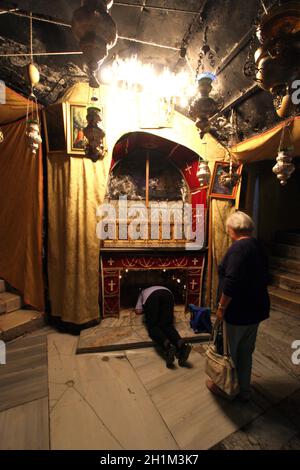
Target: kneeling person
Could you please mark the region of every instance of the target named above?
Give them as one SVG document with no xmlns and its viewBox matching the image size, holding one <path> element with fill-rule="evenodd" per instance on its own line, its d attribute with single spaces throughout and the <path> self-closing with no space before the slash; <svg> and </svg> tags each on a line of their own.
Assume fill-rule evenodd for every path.
<svg viewBox="0 0 300 470">
<path fill-rule="evenodd" d="M 191 351 L 191 346 L 185 343 L 174 326 L 174 296 L 170 290 L 161 286 L 154 286 L 142 290 L 138 298 L 135 310 L 137 314 L 145 313 L 145 321 L 150 338 L 163 348 L 165 354 L 167 368 L 173 364 L 176 356 L 181 367 L 185 365 Z"/>
</svg>

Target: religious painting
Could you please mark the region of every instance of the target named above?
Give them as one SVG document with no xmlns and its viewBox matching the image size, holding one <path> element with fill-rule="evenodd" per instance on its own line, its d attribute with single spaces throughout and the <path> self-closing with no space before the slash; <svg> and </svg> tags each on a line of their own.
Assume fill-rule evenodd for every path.
<svg viewBox="0 0 300 470">
<path fill-rule="evenodd" d="M 60 104 L 55 104 L 48 107 L 43 111 L 44 122 L 45 126 L 45 137 L 47 153 L 53 153 L 66 152 L 65 122 L 64 119 L 64 108 L 62 103 L 58 103 Z"/>
<path fill-rule="evenodd" d="M 233 163 L 232 168 L 232 175 L 230 179 L 230 162 L 216 162 L 215 165 L 210 187 L 210 197 L 222 199 L 234 200 L 236 197 L 239 184 L 241 176 L 243 165 L 237 163 Z"/>
<path fill-rule="evenodd" d="M 86 138 L 85 137 L 83 131 L 87 124 L 86 116 L 87 114 L 87 105 L 82 105 L 70 103 L 67 103 L 67 141 L 68 153 L 75 154 L 84 155 L 85 153 Z"/>
</svg>

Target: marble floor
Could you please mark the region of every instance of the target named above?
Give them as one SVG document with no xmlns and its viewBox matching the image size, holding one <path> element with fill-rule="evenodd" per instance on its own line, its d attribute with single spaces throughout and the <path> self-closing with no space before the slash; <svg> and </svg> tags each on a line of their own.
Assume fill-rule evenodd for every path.
<svg viewBox="0 0 300 470">
<path fill-rule="evenodd" d="M 153 343 L 148 334 L 144 321 L 144 315 L 136 315 L 133 309 L 123 309 L 119 318 L 106 318 L 102 320 L 100 324 L 95 327 L 85 330 L 81 332 L 77 348 L 77 354 L 96 352 L 103 352 L 153 347 Z M 190 313 L 186 312 L 184 306 L 177 305 L 174 310 L 175 324 L 177 330 L 182 338 L 191 343 L 208 341 L 210 336 L 208 333 L 195 334 L 190 326 Z"/>
<path fill-rule="evenodd" d="M 214 397 L 206 390 L 204 368 L 206 343 L 194 344 L 188 367 L 167 369 L 157 351 L 152 348 L 88 354 L 76 354 L 78 337 L 58 333 L 49 327 L 7 344 L 7 365 L 0 365 L 0 449 L 175 449 L 212 449 L 216 450 L 269 449 L 300 449 L 300 367 L 291 363 L 291 343 L 296 339 L 300 339 L 300 318 L 274 311 L 270 319 L 260 327 L 253 369 L 253 401 L 246 405 L 235 402 L 230 403 Z"/>
</svg>

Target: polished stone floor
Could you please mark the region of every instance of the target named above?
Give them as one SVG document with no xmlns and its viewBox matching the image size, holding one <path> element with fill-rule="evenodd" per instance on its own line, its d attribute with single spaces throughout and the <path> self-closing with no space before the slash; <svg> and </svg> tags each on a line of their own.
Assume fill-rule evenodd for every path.
<svg viewBox="0 0 300 470">
<path fill-rule="evenodd" d="M 149 347 L 153 347 L 153 343 L 148 334 L 144 321 L 144 315 L 137 315 L 133 309 L 123 309 L 119 318 L 104 318 L 99 325 L 81 332 L 77 348 L 77 354 L 85 353 L 113 351 L 131 349 L 137 349 Z M 174 311 L 174 316 L 176 328 L 182 338 L 191 343 L 208 341 L 210 336 L 208 333 L 195 334 L 190 325 L 190 313 L 185 311 L 184 305 L 176 305 Z"/>
<path fill-rule="evenodd" d="M 176 364 L 173 369 L 167 369 L 157 351 L 152 348 L 77 355 L 78 337 L 58 333 L 49 327 L 7 344 L 7 365 L 0 365 L 0 449 L 220 449 L 224 450 L 261 449 L 300 449 L 300 366 L 291 364 L 292 342 L 300 338 L 300 317 L 273 312 L 271 319 L 261 325 L 258 338 L 253 370 L 253 401 L 246 406 L 236 402 L 229 403 L 212 396 L 205 387 L 204 367 L 206 343 L 194 344 L 188 367 L 182 369 Z"/>
</svg>

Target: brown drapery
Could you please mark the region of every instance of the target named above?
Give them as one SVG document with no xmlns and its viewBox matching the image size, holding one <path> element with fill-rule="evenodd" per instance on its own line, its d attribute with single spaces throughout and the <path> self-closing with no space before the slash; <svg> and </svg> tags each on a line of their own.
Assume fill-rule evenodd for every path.
<svg viewBox="0 0 300 470">
<path fill-rule="evenodd" d="M 44 290 L 42 264 L 42 224 L 43 202 L 42 151 L 34 157 L 29 150 L 25 133 L 25 119 L 13 124 L 2 126 L 5 138 L 4 142 L 0 144 L 0 276 L 23 294 L 25 303 L 30 305 L 39 310 L 44 310 Z"/>
<path fill-rule="evenodd" d="M 49 237 L 48 258 L 49 293 L 51 304 L 51 312 L 53 316 L 59 316 L 63 321 L 81 325 L 99 319 L 99 241 L 96 236 L 96 228 L 97 222 L 96 211 L 99 204 L 103 202 L 105 193 L 109 161 L 105 162 L 100 161 L 93 163 L 90 159 L 78 157 L 72 157 L 61 154 L 49 154 L 48 159 L 48 233 Z"/>
</svg>

